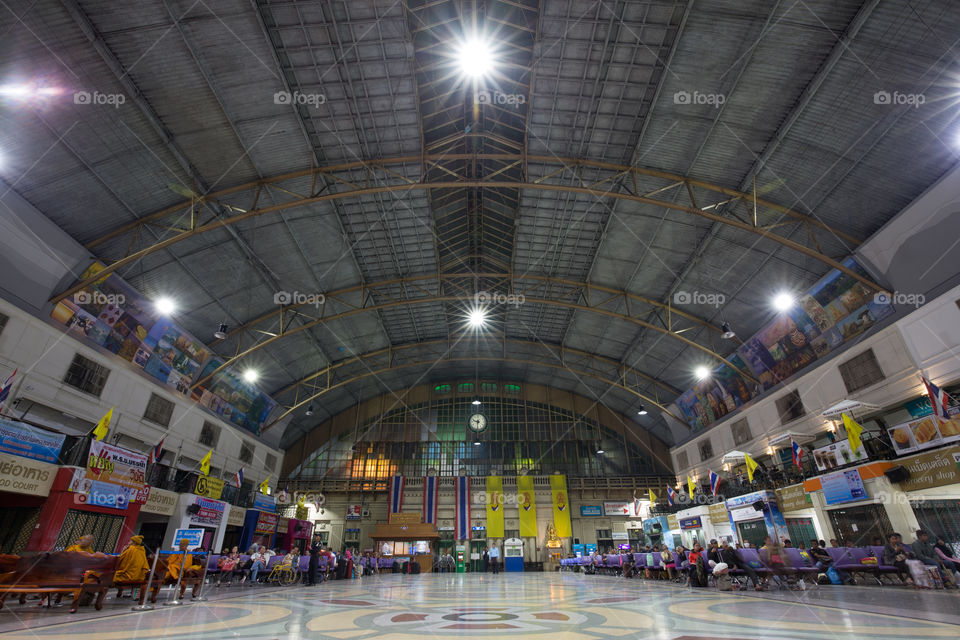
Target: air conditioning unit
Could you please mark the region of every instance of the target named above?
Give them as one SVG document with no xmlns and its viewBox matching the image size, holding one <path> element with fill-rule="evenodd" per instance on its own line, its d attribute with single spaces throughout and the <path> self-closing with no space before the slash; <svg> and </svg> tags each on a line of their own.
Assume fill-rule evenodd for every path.
<svg viewBox="0 0 960 640">
<path fill-rule="evenodd" d="M 367 518 L 371 517 L 371 513 L 369 509 L 367 508 L 363 508 L 362 511 L 362 517 Z"/>
</svg>

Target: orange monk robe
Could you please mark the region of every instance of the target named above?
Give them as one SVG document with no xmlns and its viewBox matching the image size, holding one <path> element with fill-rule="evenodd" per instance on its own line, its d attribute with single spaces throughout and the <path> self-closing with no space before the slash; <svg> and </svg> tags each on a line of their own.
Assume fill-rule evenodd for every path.
<svg viewBox="0 0 960 640">
<path fill-rule="evenodd" d="M 149 570 L 149 566 L 146 557 L 145 548 L 141 545 L 130 545 L 119 555 L 114 580 L 124 582 L 138 582 L 144 580 Z"/>
<path fill-rule="evenodd" d="M 181 565 L 186 565 L 187 571 L 194 570 L 199 571 L 203 568 L 199 565 L 193 564 L 192 554 L 188 553 L 185 555 L 179 551 L 169 556 L 168 564 L 167 577 L 173 580 L 178 579 L 180 572 Z"/>
<path fill-rule="evenodd" d="M 74 544 L 69 546 L 64 550 L 67 552 L 76 552 L 92 554 L 95 552 L 91 547 L 87 546 L 81 546 L 78 544 Z"/>
</svg>

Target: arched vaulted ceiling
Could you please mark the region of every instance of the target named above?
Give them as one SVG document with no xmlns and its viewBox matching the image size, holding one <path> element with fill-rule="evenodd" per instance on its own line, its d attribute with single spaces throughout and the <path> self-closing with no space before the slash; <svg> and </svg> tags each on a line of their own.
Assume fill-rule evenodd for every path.
<svg viewBox="0 0 960 640">
<path fill-rule="evenodd" d="M 632 416 L 640 404 L 665 407 L 690 384 L 693 365 L 721 363 L 737 345 L 718 336 L 724 320 L 746 337 L 770 318 L 766 300 L 775 289 L 806 289 L 954 164 L 955 58 L 960 9 L 949 1 L 847 0 L 819 4 L 756 0 L 681 1 L 463 0 L 204 1 L 14 0 L 6 5 L 4 76 L 37 79 L 78 92 L 125 97 L 121 104 L 49 103 L 0 111 L 1 176 L 20 194 L 146 295 L 175 295 L 185 327 L 202 338 L 223 321 L 232 327 L 227 340 L 209 342 L 216 352 L 261 371 L 264 386 L 288 409 L 285 443 L 358 401 L 436 379 L 487 377 L 570 389 Z M 498 50 L 496 73 L 480 81 L 465 80 L 451 60 L 458 41 L 472 32 L 487 34 Z M 479 336 L 464 330 L 465 313 L 480 302 L 490 309 L 490 327 Z M 325 296 L 320 304 L 275 305 L 280 291 Z M 715 304 L 675 306 L 677 291 L 712 293 Z M 921 108 L 875 99 L 882 94 L 924 94 Z M 660 413 L 652 410 L 639 424 L 668 441 Z M 315 399 L 313 417 L 301 409 Z"/>
</svg>

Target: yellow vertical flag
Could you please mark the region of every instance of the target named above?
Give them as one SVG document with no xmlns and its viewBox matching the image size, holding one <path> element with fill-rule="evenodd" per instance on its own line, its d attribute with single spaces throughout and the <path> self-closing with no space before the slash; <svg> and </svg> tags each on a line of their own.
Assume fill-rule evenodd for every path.
<svg viewBox="0 0 960 640">
<path fill-rule="evenodd" d="M 269 481 L 270 477 L 268 476 L 259 486 L 259 490 L 261 494 L 267 495 L 269 491 Z"/>
<path fill-rule="evenodd" d="M 555 475 L 550 476 L 554 516 L 553 523 L 558 537 L 572 537 L 572 531 L 569 502 L 567 492 L 566 475 Z"/>
<path fill-rule="evenodd" d="M 109 428 L 112 418 L 113 406 L 100 420 L 92 432 L 94 437 L 98 441 L 103 440 L 106 436 L 108 434 Z"/>
<path fill-rule="evenodd" d="M 758 466 L 757 462 L 751 458 L 748 454 L 745 454 L 745 462 L 747 469 L 748 474 L 748 478 L 751 483 L 753 482 L 754 473 Z"/>
<path fill-rule="evenodd" d="M 502 477 L 498 476 L 488 476 L 486 479 L 486 486 L 487 502 L 486 506 L 487 516 L 487 521 L 486 525 L 488 538 L 500 538 L 504 537 L 504 517 L 503 513 L 504 503 L 502 488 L 503 488 Z"/>
<path fill-rule="evenodd" d="M 691 500 L 693 500 L 696 487 L 696 484 L 693 479 L 689 476 L 687 476 L 687 480 L 688 492 Z"/>
<path fill-rule="evenodd" d="M 517 476 L 517 488 L 519 519 L 519 535 L 522 537 L 537 537 L 537 525 L 534 482 L 532 476 Z"/>
<path fill-rule="evenodd" d="M 651 490 L 653 489 L 648 489 L 649 497 L 649 499 L 651 503 L 652 504 L 656 502 L 657 498 L 656 494 Z"/>
<path fill-rule="evenodd" d="M 848 441 L 852 451 L 854 452 L 862 446 L 861 435 L 863 431 L 863 427 L 856 422 L 849 416 L 845 412 L 842 415 L 843 422 L 847 435 Z"/>
<path fill-rule="evenodd" d="M 209 475 L 210 470 L 210 466 L 212 454 L 212 449 L 200 460 L 200 470 L 204 476 Z"/>
</svg>

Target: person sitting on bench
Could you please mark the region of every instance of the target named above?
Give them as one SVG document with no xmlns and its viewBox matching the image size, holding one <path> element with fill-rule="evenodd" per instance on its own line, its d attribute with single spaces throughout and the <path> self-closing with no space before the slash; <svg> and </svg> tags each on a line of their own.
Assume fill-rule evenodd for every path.
<svg viewBox="0 0 960 640">
<path fill-rule="evenodd" d="M 137 535 L 131 537 L 130 542 L 119 555 L 113 582 L 118 583 L 130 582 L 135 583 L 144 581 L 149 570 L 145 549 L 143 545 L 143 536 Z M 118 585 L 118 598 L 123 588 Z"/>
<path fill-rule="evenodd" d="M 194 564 L 192 554 L 186 552 L 190 541 L 186 538 L 181 538 L 178 543 L 179 553 L 170 554 L 167 565 L 167 572 L 165 578 L 166 582 L 175 582 L 179 579 L 181 568 L 184 568 L 183 578 L 198 578 L 201 576 L 202 568 L 199 564 Z M 200 585 L 199 581 L 194 585 L 193 595 L 196 596 L 199 590 Z M 185 588 L 185 587 L 181 589 L 181 596 Z"/>
</svg>

